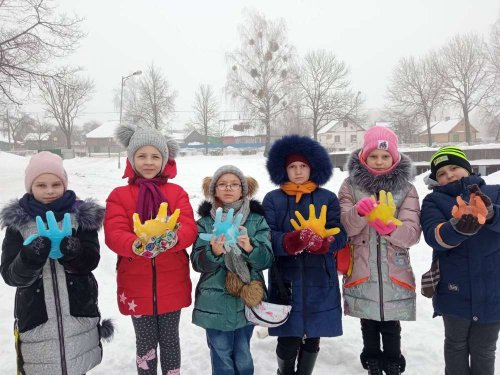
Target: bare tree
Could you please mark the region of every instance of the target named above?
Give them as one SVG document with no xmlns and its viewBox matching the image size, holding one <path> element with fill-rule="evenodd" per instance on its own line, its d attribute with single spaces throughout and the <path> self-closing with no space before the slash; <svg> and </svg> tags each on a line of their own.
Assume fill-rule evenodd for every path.
<svg viewBox="0 0 500 375">
<path fill-rule="evenodd" d="M 36 79 L 56 77 L 60 74 L 50 66 L 54 59 L 65 56 L 76 48 L 79 40 L 85 35 L 80 29 L 82 18 L 57 14 L 52 0 L 1 0 L 0 6 L 0 100 L 20 104 L 19 91 L 29 91 Z"/>
<path fill-rule="evenodd" d="M 432 116 L 437 107 L 443 102 L 444 96 L 442 77 L 435 70 L 435 65 L 430 55 L 423 58 L 417 59 L 413 57 L 401 59 L 393 71 L 391 80 L 387 90 L 388 104 L 389 111 L 399 119 L 401 124 L 407 124 L 409 119 L 415 123 L 422 121 L 426 123 L 428 146 L 432 146 L 432 138 L 430 126 Z"/>
<path fill-rule="evenodd" d="M 38 149 L 42 149 L 43 142 L 49 140 L 51 129 L 52 131 L 52 125 L 48 123 L 42 119 L 38 118 L 37 117 L 34 121 L 33 134 L 35 135 L 38 146 Z"/>
<path fill-rule="evenodd" d="M 451 39 L 448 44 L 443 47 L 434 56 L 436 71 L 442 81 L 446 100 L 460 105 L 464 117 L 466 142 L 470 145 L 471 141 L 469 113 L 490 96 L 495 84 L 495 77 L 488 65 L 490 61 L 485 44 L 482 38 L 476 34 L 467 34 L 465 35 L 458 35 Z"/>
<path fill-rule="evenodd" d="M 418 141 L 418 137 L 419 129 L 416 125 L 420 119 L 414 112 L 406 112 L 403 110 L 399 110 L 395 108 L 388 107 L 384 112 L 385 112 L 386 117 L 391 124 L 391 127 L 398 136 L 402 144 L 403 143 L 412 143 Z"/>
<path fill-rule="evenodd" d="M 199 132 L 204 135 L 205 141 L 205 155 L 208 155 L 208 138 L 213 132 L 213 127 L 218 116 L 218 103 L 215 94 L 210 85 L 202 85 L 199 86 L 198 90 L 195 94 L 195 101 L 193 106 L 194 118 L 191 123 L 194 128 Z"/>
<path fill-rule="evenodd" d="M 350 83 L 348 78 L 349 70 L 345 63 L 337 58 L 333 53 L 322 50 L 318 50 L 307 54 L 297 74 L 297 80 L 306 112 L 305 115 L 311 118 L 313 136 L 316 141 L 319 130 L 333 121 L 337 121 L 343 119 L 353 111 L 353 100 L 355 97 L 349 89 Z"/>
<path fill-rule="evenodd" d="M 66 147 L 70 149 L 71 145 L 72 134 L 74 129 L 74 119 L 78 116 L 84 105 L 90 99 L 94 89 L 94 83 L 88 78 L 80 78 L 75 71 L 67 69 L 63 69 L 61 77 L 55 78 L 51 78 L 43 77 L 39 82 L 40 96 L 44 105 L 47 114 L 56 121 L 58 126 L 63 133 L 66 139 Z"/>
<path fill-rule="evenodd" d="M 3 128 L 6 130 L 8 138 L 9 144 L 12 144 L 12 148 L 16 148 L 16 145 L 22 143 L 25 136 L 33 130 L 34 126 L 34 120 L 27 114 L 19 110 L 20 109 L 16 106 L 13 108 L 6 107 L 4 114 L 0 117 L 2 117 Z"/>
<path fill-rule="evenodd" d="M 287 106 L 286 96 L 291 83 L 290 65 L 293 54 L 293 49 L 287 42 L 287 31 L 283 20 L 267 20 L 262 14 L 255 12 L 247 12 L 246 17 L 246 22 L 241 26 L 239 31 L 241 42 L 240 48 L 228 54 L 227 58 L 230 68 L 227 78 L 227 92 L 234 98 L 239 100 L 251 118 L 258 119 L 264 124 L 266 131 L 265 154 L 269 151 L 271 135 L 271 125 L 274 120 Z"/>
<path fill-rule="evenodd" d="M 171 89 L 169 84 L 161 72 L 152 62 L 147 71 L 138 82 L 129 84 L 126 97 L 124 101 L 125 119 L 144 126 L 148 126 L 157 129 L 164 128 L 167 124 L 169 116 L 174 112 L 174 101 L 176 97 L 176 92 Z"/>
</svg>

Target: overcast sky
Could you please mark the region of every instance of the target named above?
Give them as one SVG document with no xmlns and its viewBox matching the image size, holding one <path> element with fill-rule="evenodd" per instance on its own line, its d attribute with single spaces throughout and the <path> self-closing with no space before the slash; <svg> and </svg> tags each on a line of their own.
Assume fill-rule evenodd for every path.
<svg viewBox="0 0 500 375">
<path fill-rule="evenodd" d="M 62 9 L 75 12 L 86 19 L 82 27 L 89 35 L 81 42 L 81 46 L 71 59 L 72 63 L 82 66 L 95 83 L 96 93 L 85 109 L 85 120 L 94 119 L 101 121 L 118 119 L 118 113 L 114 113 L 113 95 L 120 87 L 121 77 L 137 70 L 145 70 L 152 61 L 161 70 L 177 93 L 176 108 L 179 113 L 178 119 L 189 117 L 195 92 L 200 83 L 209 83 L 220 95 L 221 111 L 233 109 L 229 102 L 225 103 L 222 95 L 227 69 L 225 54 L 239 47 L 238 25 L 244 20 L 242 10 L 246 8 L 259 10 L 270 19 L 283 18 L 287 25 L 289 41 L 301 57 L 310 50 L 325 49 L 333 52 L 350 66 L 353 91 L 361 91 L 368 107 L 381 107 L 384 103 L 385 89 L 393 67 L 401 57 L 412 55 L 419 56 L 441 46 L 457 33 L 478 32 L 487 38 L 491 26 L 500 15 L 500 2 L 496 0 L 344 0 L 298 1 L 252 0 L 247 1 L 225 0 L 184 1 L 180 0 L 59 0 Z"/>
</svg>

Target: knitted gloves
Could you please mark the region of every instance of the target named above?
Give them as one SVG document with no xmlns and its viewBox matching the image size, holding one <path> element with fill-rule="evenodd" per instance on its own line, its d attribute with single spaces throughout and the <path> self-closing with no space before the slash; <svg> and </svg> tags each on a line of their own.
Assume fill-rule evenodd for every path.
<svg viewBox="0 0 500 375">
<path fill-rule="evenodd" d="M 133 242 L 132 251 L 137 255 L 142 256 L 148 258 L 153 258 L 157 256 L 157 255 L 170 249 L 176 245 L 178 241 L 177 231 L 168 230 L 160 236 L 150 238 L 144 243 L 139 237 Z"/>
<path fill-rule="evenodd" d="M 386 192 L 382 189 L 379 193 L 379 201 L 377 202 L 374 197 L 366 197 L 357 202 L 355 206 L 357 211 L 360 216 L 366 217 L 369 225 L 381 235 L 388 235 L 394 231 L 398 225 L 403 224 L 395 216 L 396 210 L 396 206 L 393 198 L 391 192 Z"/>
<path fill-rule="evenodd" d="M 473 184 L 473 185 L 468 186 L 469 193 L 474 193 L 475 196 L 480 198 L 484 204 L 487 210 L 486 219 L 486 220 L 490 220 L 494 215 L 493 206 L 491 199 L 482 192 L 477 184 Z"/>
<path fill-rule="evenodd" d="M 44 236 L 37 236 L 29 245 L 24 245 L 22 250 L 20 254 L 21 259 L 26 263 L 34 266 L 39 267 L 43 266 L 47 260 L 51 249 L 51 243 L 50 239 Z"/>
<path fill-rule="evenodd" d="M 329 236 L 324 238 L 314 233 L 309 227 L 304 229 L 286 233 L 283 239 L 283 245 L 288 254 L 293 255 L 297 255 L 306 250 L 314 254 L 326 254 L 329 250 L 330 243 L 334 241 L 334 236 Z"/>
</svg>

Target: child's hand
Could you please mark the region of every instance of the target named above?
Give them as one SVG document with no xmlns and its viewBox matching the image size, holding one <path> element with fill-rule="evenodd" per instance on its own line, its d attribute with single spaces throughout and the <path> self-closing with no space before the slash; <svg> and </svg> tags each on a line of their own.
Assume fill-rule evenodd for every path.
<svg viewBox="0 0 500 375">
<path fill-rule="evenodd" d="M 486 220 L 488 220 L 492 218 L 494 214 L 492 201 L 491 200 L 488 196 L 483 193 L 477 184 L 473 184 L 473 185 L 468 186 L 468 189 L 471 194 L 475 194 L 475 196 L 480 198 L 487 209 Z"/>
<path fill-rule="evenodd" d="M 219 256 L 226 253 L 225 249 L 224 248 L 224 244 L 226 240 L 224 234 L 221 234 L 217 239 L 215 236 L 211 238 L 210 242 L 211 248 L 212 246 L 212 251 L 215 256 Z"/>
<path fill-rule="evenodd" d="M 76 237 L 70 236 L 72 237 L 64 237 L 61 242 L 60 249 L 63 255 L 61 259 L 65 262 L 71 261 L 78 257 L 81 251 L 81 245 L 80 240 Z"/>
<path fill-rule="evenodd" d="M 470 193 L 470 201 L 468 205 L 460 196 L 457 196 L 457 205 L 453 206 L 452 215 L 454 219 L 459 220 L 465 215 L 471 215 L 477 218 L 478 223 L 482 225 L 485 223 L 488 211 L 483 201 L 480 197 L 473 193 Z"/>
<path fill-rule="evenodd" d="M 137 255 L 142 256 L 148 258 L 153 258 L 160 254 L 160 253 L 165 252 L 173 247 L 177 244 L 178 240 L 177 232 L 175 231 L 168 230 L 160 236 L 156 237 L 151 237 L 145 244 L 141 238 L 137 238 L 134 242 L 132 247 L 132 251 Z"/>
<path fill-rule="evenodd" d="M 42 236 L 38 236 L 29 244 L 24 246 L 20 254 L 20 258 L 21 257 L 25 263 L 31 264 L 37 266 L 43 266 L 47 259 L 51 250 L 51 241 L 48 237 Z"/>
<path fill-rule="evenodd" d="M 240 234 L 237 239 L 237 242 L 240 248 L 241 247 L 245 252 L 249 253 L 253 251 L 253 246 L 251 245 L 249 236 L 248 236 L 246 228 L 244 226 L 240 226 L 239 228 Z"/>
<path fill-rule="evenodd" d="M 376 205 L 376 200 L 372 197 L 365 197 L 358 201 L 355 206 L 358 214 L 363 217 L 368 215 L 368 214 L 372 212 Z"/>
</svg>

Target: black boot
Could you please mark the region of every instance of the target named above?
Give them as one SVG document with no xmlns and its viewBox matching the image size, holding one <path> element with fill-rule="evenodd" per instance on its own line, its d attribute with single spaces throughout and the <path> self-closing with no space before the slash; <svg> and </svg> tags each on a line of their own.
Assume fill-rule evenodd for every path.
<svg viewBox="0 0 500 375">
<path fill-rule="evenodd" d="M 385 358 L 384 362 L 384 370 L 386 374 L 387 375 L 399 375 L 403 373 L 405 369 L 406 365 L 405 357 L 402 355 L 398 358 Z"/>
<path fill-rule="evenodd" d="M 383 375 L 382 370 L 382 359 L 380 355 L 378 356 L 368 356 L 363 353 L 360 356 L 361 363 L 364 369 L 368 370 L 368 374 L 371 375 Z"/>
<path fill-rule="evenodd" d="M 280 375 L 294 375 L 295 373 L 295 362 L 296 358 L 295 357 L 286 360 L 281 358 L 277 355 L 278 369 L 277 374 Z"/>
<path fill-rule="evenodd" d="M 314 353 L 303 350 L 301 350 L 299 354 L 299 356 L 297 368 L 297 375 L 311 375 L 313 371 L 317 357 L 318 357 L 319 352 Z"/>
</svg>

